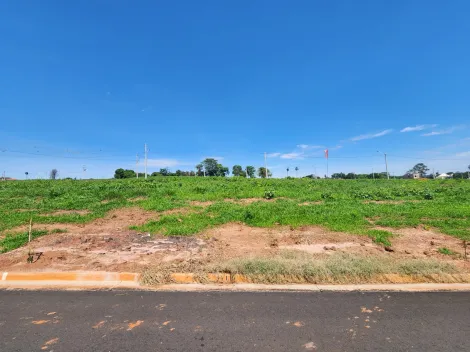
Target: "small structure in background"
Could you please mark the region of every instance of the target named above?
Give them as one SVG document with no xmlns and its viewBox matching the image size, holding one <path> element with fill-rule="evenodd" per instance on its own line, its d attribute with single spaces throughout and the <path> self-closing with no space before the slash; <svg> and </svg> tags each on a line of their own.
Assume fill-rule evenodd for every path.
<svg viewBox="0 0 470 352">
<path fill-rule="evenodd" d="M 452 178 L 452 175 L 444 173 L 440 174 L 435 178 L 438 179 L 445 179 Z"/>
</svg>

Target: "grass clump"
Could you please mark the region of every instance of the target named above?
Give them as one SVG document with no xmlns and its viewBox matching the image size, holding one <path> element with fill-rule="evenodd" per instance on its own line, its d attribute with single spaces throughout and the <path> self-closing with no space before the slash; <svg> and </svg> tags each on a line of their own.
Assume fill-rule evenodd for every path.
<svg viewBox="0 0 470 352">
<path fill-rule="evenodd" d="M 442 247 L 438 249 L 438 252 L 445 255 L 454 255 L 457 253 L 445 247 Z"/>
<path fill-rule="evenodd" d="M 11 251 L 20 247 L 28 243 L 29 235 L 27 231 L 22 233 L 12 234 L 7 234 L 4 238 L 0 240 L 0 253 L 5 253 Z M 48 234 L 48 232 L 44 230 L 33 230 L 31 234 L 32 239 L 40 237 Z"/>
</svg>

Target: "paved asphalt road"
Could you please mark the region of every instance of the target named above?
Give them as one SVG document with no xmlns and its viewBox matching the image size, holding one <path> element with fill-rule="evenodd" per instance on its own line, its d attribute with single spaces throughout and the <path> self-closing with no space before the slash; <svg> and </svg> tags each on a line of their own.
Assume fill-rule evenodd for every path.
<svg viewBox="0 0 470 352">
<path fill-rule="evenodd" d="M 114 291 L 77 292 L 35 291 L 0 291 L 0 351 L 81 351 L 272 351 L 470 351 L 470 293 L 391 293 L 279 292 L 263 293 L 207 292 L 203 293 Z"/>
</svg>

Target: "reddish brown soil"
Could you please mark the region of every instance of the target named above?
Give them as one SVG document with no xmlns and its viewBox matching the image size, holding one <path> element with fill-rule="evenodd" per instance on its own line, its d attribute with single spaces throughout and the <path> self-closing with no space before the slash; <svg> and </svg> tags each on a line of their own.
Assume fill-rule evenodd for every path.
<svg viewBox="0 0 470 352">
<path fill-rule="evenodd" d="M 442 261 L 451 261 L 460 266 L 470 269 L 469 262 L 462 261 L 463 249 L 462 242 L 453 237 L 422 229 L 397 229 L 382 228 L 397 235 L 391 239 L 392 251 L 385 251 L 383 246 L 375 244 L 368 237 L 344 233 L 332 232 L 317 226 L 306 226 L 294 229 L 288 227 L 262 228 L 253 228 L 243 224 L 231 223 L 205 231 L 197 236 L 179 237 L 154 236 L 129 230 L 129 226 L 143 224 L 152 219 L 156 219 L 165 214 L 187 213 L 190 209 L 176 209 L 160 213 L 148 211 L 136 207 L 114 210 L 104 217 L 83 225 L 71 224 L 37 225 L 36 229 L 43 228 L 49 230 L 60 228 L 67 229 L 67 233 L 47 235 L 33 240 L 31 247 L 37 254 L 33 264 L 26 263 L 28 248 L 24 247 L 14 251 L 0 255 L 0 271 L 76 270 L 140 271 L 148 266 L 164 263 L 176 265 L 195 261 L 201 263 L 214 263 L 233 258 L 255 255 L 266 256 L 273 255 L 282 250 L 296 250 L 312 253 L 332 254 L 338 252 L 347 252 L 365 256 L 374 255 L 407 258 L 431 257 Z M 439 247 L 445 247 L 458 253 L 456 256 L 447 256 L 437 252 Z"/>
</svg>

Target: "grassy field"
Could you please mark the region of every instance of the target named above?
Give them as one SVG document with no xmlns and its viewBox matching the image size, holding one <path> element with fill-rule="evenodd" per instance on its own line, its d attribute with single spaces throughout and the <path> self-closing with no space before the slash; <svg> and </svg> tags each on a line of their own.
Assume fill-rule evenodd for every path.
<svg viewBox="0 0 470 352">
<path fill-rule="evenodd" d="M 231 221 L 242 221 L 249 225 L 266 227 L 279 224 L 296 226 L 310 224 L 319 224 L 338 231 L 362 232 L 368 228 L 368 218 L 375 218 L 378 225 L 396 227 L 422 224 L 439 228 L 442 232 L 461 237 L 468 236 L 470 207 L 470 183 L 466 180 L 457 181 L 371 180 L 313 180 L 301 179 L 281 180 L 273 179 L 267 180 L 235 178 L 177 178 L 169 177 L 144 180 L 104 180 L 84 181 L 60 180 L 16 181 L 0 183 L 0 232 L 24 224 L 33 216 L 36 223 L 67 223 L 86 222 L 102 216 L 109 210 L 137 204 L 148 210 L 160 211 L 189 206 L 191 201 L 210 201 L 215 202 L 203 211 L 186 216 L 182 224 L 169 215 L 158 222 L 145 225 L 146 230 L 168 234 L 189 235 L 208 227 Z M 244 205 L 226 202 L 227 199 L 264 198 L 272 195 L 273 202 L 255 203 Z M 88 214 L 52 214 L 60 210 L 88 210 Z M 301 207 L 298 203 L 312 202 Z M 135 198 L 145 198 L 135 202 Z"/>
<path fill-rule="evenodd" d="M 54 181 L 42 180 L 0 182 L 0 231 L 4 233 L 20 225 L 28 224 L 31 215 L 36 223 L 84 223 L 103 216 L 111 209 L 137 205 L 147 210 L 161 211 L 186 207 L 195 210 L 184 215 L 168 215 L 142 226 L 139 230 L 168 235 L 188 235 L 195 234 L 207 228 L 235 221 L 258 227 L 270 227 L 276 225 L 300 226 L 313 224 L 324 226 L 328 229 L 372 236 L 379 242 L 387 242 L 388 232 L 373 229 L 370 222 L 372 218 L 375 225 L 395 228 L 422 225 L 435 228 L 444 233 L 462 238 L 469 238 L 470 220 L 470 182 L 466 180 L 376 180 L 350 180 L 268 179 L 167 177 L 144 180 L 94 180 L 86 181 L 58 180 Z M 230 202 L 226 200 L 259 198 L 261 202 Z M 194 205 L 193 201 L 207 202 L 205 207 Z M 64 210 L 87 211 L 82 213 L 60 212 Z M 266 198 L 272 198 L 270 202 L 261 201 Z"/>
<path fill-rule="evenodd" d="M 159 236 L 186 236 L 199 235 L 228 223 L 244 224 L 254 228 L 282 228 L 299 229 L 307 225 L 317 225 L 337 233 L 368 236 L 380 246 L 390 246 L 396 237 L 392 233 L 400 229 L 419 228 L 450 235 L 463 240 L 470 240 L 470 180 L 339 180 L 208 178 L 184 177 L 157 177 L 146 180 L 41 180 L 0 182 L 0 253 L 9 252 L 26 244 L 28 240 L 26 225 L 33 219 L 33 239 L 45 238 L 53 234 L 74 237 L 76 233 L 66 233 L 67 225 L 84 224 L 103 217 L 114 209 L 129 208 L 141 208 L 151 214 L 144 222 L 125 225 L 140 233 L 148 233 Z M 434 258 L 402 257 L 364 256 L 339 252 L 332 256 L 306 254 L 298 251 L 274 250 L 261 256 L 243 256 L 214 262 L 205 256 L 212 251 L 203 250 L 203 257 L 195 270 L 237 273 L 245 275 L 257 282 L 282 282 L 286 276 L 291 282 L 293 277 L 300 282 L 375 282 L 385 274 L 414 276 L 417 281 L 453 282 L 455 273 L 462 271 L 444 259 L 454 260 L 462 257 L 454 250 L 463 251 L 455 246 L 447 249 L 448 243 L 444 242 L 433 250 L 443 263 Z M 144 276 L 147 283 L 156 283 L 167 269 L 156 263 Z M 170 263 L 171 270 L 184 270 L 188 262 L 175 267 Z M 44 224 L 56 224 L 45 231 Z"/>
</svg>

